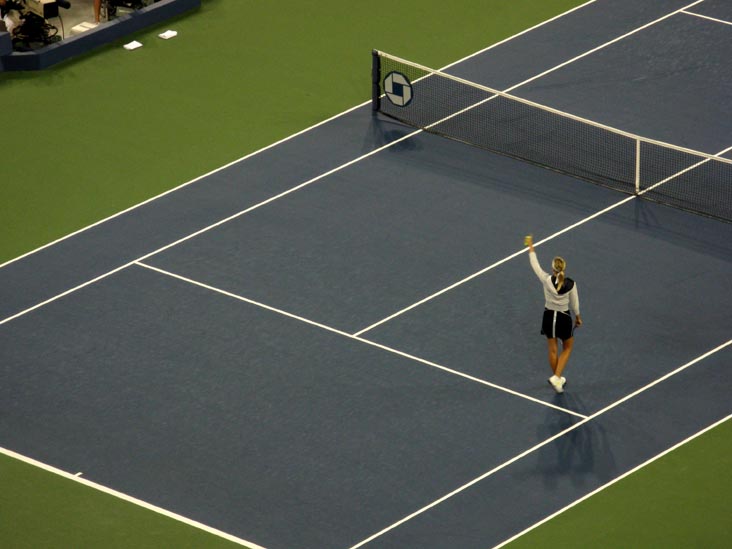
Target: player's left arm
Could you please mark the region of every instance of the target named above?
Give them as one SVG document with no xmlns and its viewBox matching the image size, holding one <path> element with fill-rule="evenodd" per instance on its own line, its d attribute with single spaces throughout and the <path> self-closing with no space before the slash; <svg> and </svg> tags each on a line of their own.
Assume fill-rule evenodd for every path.
<svg viewBox="0 0 732 549">
<path fill-rule="evenodd" d="M 578 291 L 576 281 L 569 293 L 569 300 L 570 308 L 575 315 L 575 326 L 582 326 L 582 321 L 580 313 L 580 308 Z"/>
</svg>

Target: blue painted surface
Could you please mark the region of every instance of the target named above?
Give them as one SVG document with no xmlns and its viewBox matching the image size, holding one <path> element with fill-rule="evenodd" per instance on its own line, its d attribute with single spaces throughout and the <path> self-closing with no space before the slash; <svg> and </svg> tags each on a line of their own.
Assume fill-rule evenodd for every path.
<svg viewBox="0 0 732 549">
<path fill-rule="evenodd" d="M 0 318 L 4 318 L 154 251 L 333 169 L 405 134 L 409 130 L 373 119 L 369 107 L 364 107 L 341 117 L 314 131 L 307 132 L 272 149 L 268 149 L 146 204 L 0 269 L 0 286 L 3 292 L 0 301 Z"/>
<path fill-rule="evenodd" d="M 580 495 L 588 494 L 698 432 L 702 426 L 712 425 L 730 414 L 727 395 L 732 388 L 732 347 L 642 393 L 528 455 L 383 536 L 366 546 L 380 549 L 409 547 L 432 548 L 455 547 L 491 547 L 506 540 L 576 501 Z M 544 433 L 548 439 L 555 424 L 548 418 Z M 566 419 L 560 421 L 560 425 L 570 427 Z"/>
<path fill-rule="evenodd" d="M 267 546 L 294 547 L 343 546 L 353 536 L 364 537 L 385 522 L 410 512 L 415 502 L 428 502 L 481 473 L 487 464 L 498 464 L 539 441 L 545 431 L 558 429 L 565 414 L 383 350 L 135 266 L 8 325 L 0 334 L 0 346 L 3 350 L 0 427 L 3 445 L 66 470 L 84 471 L 85 477 Z"/>
<path fill-rule="evenodd" d="M 689 8 L 689 12 L 715 18 L 732 24 L 732 5 L 725 0 L 705 0 L 705 1 Z"/>
<path fill-rule="evenodd" d="M 571 385 L 562 397 L 546 385 L 545 344 L 538 332 L 542 297 L 524 254 L 370 331 L 363 337 L 536 398 L 531 401 L 354 339 L 134 265 L 0 326 L 0 434 L 5 446 L 270 548 L 349 547 L 578 423 L 578 418 L 546 403 L 592 415 L 729 339 L 732 271 L 732 226 L 634 199 L 536 249 L 544 265 L 555 254 L 564 255 L 579 285 L 584 321 L 567 374 Z M 355 332 L 519 250 L 524 233 L 545 237 L 623 199 L 624 195 L 433 136 L 419 134 L 158 255 L 145 262 L 342 330 Z M 537 449 L 373 541 L 375 547 L 485 547 L 502 541 L 730 413 L 729 346 Z M 373 115 L 366 106 L 0 269 L 0 318 L 4 318 L 136 259 L 391 142 L 412 131 Z M 543 52 L 525 63 L 535 74 L 680 6 L 669 0 L 616 11 L 617 2 L 597 1 L 556 22 L 466 62 L 465 72 L 479 71 L 481 58 L 501 69 L 507 86 L 526 80 L 526 70 L 516 70 L 529 51 Z M 589 108 L 594 98 L 569 81 L 592 70 L 591 56 L 574 73 L 560 71 L 533 83 L 531 94 Z M 660 40 L 676 19 L 595 58 L 619 65 L 622 48 L 641 56 L 640 45 Z M 623 110 L 617 94 L 609 94 L 598 117 Z M 562 54 L 546 46 L 551 28 L 572 38 L 555 41 Z M 553 77 L 566 83 L 564 96 L 549 84 Z"/>
</svg>

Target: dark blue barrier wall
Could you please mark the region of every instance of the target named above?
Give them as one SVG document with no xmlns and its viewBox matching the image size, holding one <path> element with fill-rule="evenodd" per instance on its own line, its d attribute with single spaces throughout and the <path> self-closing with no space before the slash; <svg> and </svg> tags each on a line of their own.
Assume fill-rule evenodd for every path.
<svg viewBox="0 0 732 549">
<path fill-rule="evenodd" d="M 8 54 L 12 52 L 12 42 L 9 33 L 5 32 L 0 32 L 0 58 L 3 56 Z"/>
<path fill-rule="evenodd" d="M 13 52 L 8 33 L 0 33 L 0 71 L 39 70 L 84 53 L 150 26 L 155 25 L 189 10 L 200 7 L 201 0 L 161 0 L 144 8 L 122 16 L 83 33 L 30 52 Z"/>
</svg>

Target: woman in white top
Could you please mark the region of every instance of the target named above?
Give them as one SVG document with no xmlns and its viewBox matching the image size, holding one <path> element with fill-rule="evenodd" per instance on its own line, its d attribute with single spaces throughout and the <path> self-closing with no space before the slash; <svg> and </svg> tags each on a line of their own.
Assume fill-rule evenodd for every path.
<svg viewBox="0 0 732 549">
<path fill-rule="evenodd" d="M 576 283 L 570 278 L 565 276 L 566 262 L 560 257 L 555 257 L 552 262 L 552 272 L 551 276 L 540 268 L 533 245 L 532 239 L 529 235 L 526 239 L 526 244 L 529 248 L 529 257 L 532 268 L 542 284 L 545 298 L 545 309 L 543 317 L 541 333 L 547 337 L 549 361 L 553 374 L 548 380 L 557 393 L 562 393 L 566 380 L 562 375 L 573 348 L 573 335 L 574 327 L 582 324 L 580 313 L 578 292 Z M 562 352 L 558 354 L 558 339 L 562 339 Z M 570 310 L 574 313 L 575 318 L 573 326 Z"/>
</svg>

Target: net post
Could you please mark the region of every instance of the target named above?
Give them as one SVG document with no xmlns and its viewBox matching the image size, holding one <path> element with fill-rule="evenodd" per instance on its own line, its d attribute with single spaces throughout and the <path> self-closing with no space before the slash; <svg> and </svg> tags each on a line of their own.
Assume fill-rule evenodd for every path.
<svg viewBox="0 0 732 549">
<path fill-rule="evenodd" d="M 635 195 L 639 194 L 640 190 L 640 160 L 641 156 L 640 155 L 641 143 L 640 139 L 636 138 L 636 151 L 635 157 L 636 155 L 635 170 Z"/>
<path fill-rule="evenodd" d="M 372 52 L 372 111 L 377 112 L 380 107 L 380 98 L 381 92 L 380 88 L 381 72 L 381 66 L 379 52 L 375 48 Z"/>
</svg>

